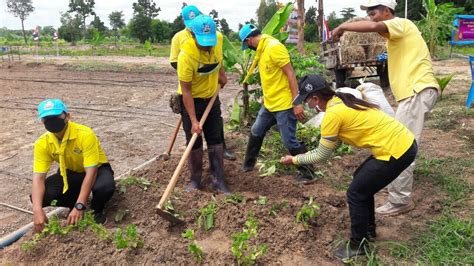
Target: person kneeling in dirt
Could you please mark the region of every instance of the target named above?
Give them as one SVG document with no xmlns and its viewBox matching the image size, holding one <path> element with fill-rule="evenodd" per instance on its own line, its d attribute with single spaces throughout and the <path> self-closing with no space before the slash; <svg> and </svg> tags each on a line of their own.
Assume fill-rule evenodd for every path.
<svg viewBox="0 0 474 266">
<path fill-rule="evenodd" d="M 326 112 L 321 125 L 321 137 L 318 148 L 307 153 L 294 156 L 288 155 L 281 159 L 282 164 L 308 165 L 325 161 L 342 141 L 357 147 L 370 148 L 372 153 L 357 169 L 353 175 L 353 180 L 347 192 L 347 198 L 351 220 L 351 238 L 349 242 L 340 246 L 334 253 L 338 258 L 348 258 L 366 253 L 367 241 L 376 237 L 375 224 L 374 195 L 381 189 L 390 183 L 414 161 L 417 151 L 417 144 L 414 135 L 401 123 L 378 109 L 377 105 L 358 99 L 350 94 L 335 92 L 331 89 L 323 78 L 317 75 L 309 75 L 302 78 L 299 85 L 299 93 L 294 101 L 296 105 L 306 101 L 310 108 Z"/>
<path fill-rule="evenodd" d="M 185 29 L 178 32 L 174 35 L 171 41 L 171 46 L 169 60 L 170 64 L 173 68 L 177 70 L 178 60 L 178 56 L 181 50 L 181 46 L 189 39 L 192 39 L 192 35 L 190 27 L 193 19 L 198 16 L 202 14 L 196 6 L 192 5 L 188 5 L 183 8 L 181 13 Z M 224 159 L 229 160 L 236 160 L 235 153 L 228 149 L 226 146 L 224 135 L 224 124 L 222 116 L 220 122 L 221 136 L 222 134 L 224 153 Z M 218 81 L 221 87 L 225 86 L 227 82 L 227 77 L 224 71 L 220 71 Z M 180 106 L 176 107 L 173 106 L 172 108 L 174 112 L 179 113 Z M 218 32 L 217 33 L 218 36 L 222 37 L 222 33 Z M 170 96 L 173 97 L 180 96 L 177 94 Z M 172 101 L 178 103 L 180 101 Z M 173 100 L 176 98 L 172 98 Z"/>
<path fill-rule="evenodd" d="M 249 48 L 256 51 L 255 57 L 249 72 L 252 75 L 254 67 L 258 64 L 262 87 L 264 100 L 263 105 L 259 111 L 255 122 L 252 126 L 244 160 L 241 170 L 245 172 L 251 171 L 255 165 L 265 136 L 267 132 L 273 125 L 277 124 L 280 134 L 285 146 L 293 156 L 307 151 L 306 147 L 296 139 L 297 119 L 304 119 L 304 110 L 302 105 L 292 105 L 292 100 L 298 93 L 296 77 L 290 61 L 289 54 L 285 46 L 272 36 L 265 34 L 261 34 L 260 30 L 252 24 L 245 24 L 239 32 L 243 50 Z M 296 182 L 302 184 L 308 184 L 313 182 L 317 179 L 311 167 L 307 165 L 297 166 L 299 174 L 294 178 Z"/>
<path fill-rule="evenodd" d="M 38 138 L 34 145 L 34 169 L 31 200 L 33 205 L 33 213 L 34 231 L 41 232 L 48 220 L 42 207 L 51 206 L 55 200 L 55 206 L 67 207 L 71 209 L 67 219 L 67 224 L 76 224 L 83 216 L 86 206 L 86 202 L 92 190 L 91 208 L 94 212 L 94 218 L 97 223 L 104 224 L 107 216 L 103 210 L 105 205 L 113 195 L 115 188 L 114 173 L 110 165 L 98 139 L 92 130 L 88 127 L 71 121 L 66 105 L 60 99 L 49 99 L 40 103 L 38 107 L 38 117 L 48 131 Z M 53 161 L 59 162 L 58 172 L 46 178 L 47 173 Z"/>
<path fill-rule="evenodd" d="M 223 54 L 223 37 L 216 33 L 216 24 L 210 16 L 200 15 L 192 20 L 190 27 L 192 31 L 192 38 L 187 40 L 182 46 L 178 58 L 177 73 L 180 82 L 178 92 L 181 96 L 181 113 L 185 135 L 188 144 L 195 132 L 200 135 L 203 131 L 207 144 L 210 168 L 212 173 L 212 188 L 220 192 L 231 193 L 224 182 L 223 143 L 220 103 L 219 97 L 217 97 L 202 128 L 200 127 L 199 122 L 204 113 L 207 106 L 213 96 L 219 90 L 218 78 L 224 71 L 222 66 Z M 203 162 L 203 146 L 202 137 L 199 136 L 192 149 L 189 159 L 189 168 L 191 172 L 191 184 L 190 189 L 202 189 L 201 185 Z"/>
</svg>

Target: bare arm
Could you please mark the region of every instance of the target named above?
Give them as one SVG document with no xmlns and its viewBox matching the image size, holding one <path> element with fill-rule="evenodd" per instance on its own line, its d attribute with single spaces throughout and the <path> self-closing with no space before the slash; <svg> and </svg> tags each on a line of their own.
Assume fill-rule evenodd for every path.
<svg viewBox="0 0 474 266">
<path fill-rule="evenodd" d="M 45 190 L 45 181 L 46 173 L 34 173 L 33 177 L 32 190 L 33 217 L 34 229 L 35 232 L 38 233 L 42 231 L 45 225 L 48 221 L 47 217 L 42 207 L 43 203 L 44 196 Z"/>
<path fill-rule="evenodd" d="M 222 66 L 219 71 L 218 83 L 219 83 L 221 88 L 225 88 L 223 87 L 227 84 L 228 80 L 223 66 Z"/>
<path fill-rule="evenodd" d="M 190 118 L 192 125 L 192 133 L 196 133 L 201 134 L 202 129 L 200 128 L 199 123 L 196 116 L 194 102 L 192 95 L 191 89 L 192 87 L 192 82 L 186 82 L 180 81 L 181 89 L 182 91 L 183 103 Z"/>
<path fill-rule="evenodd" d="M 284 72 L 287 77 L 289 81 L 289 84 L 292 95 L 292 99 L 293 99 L 297 96 L 298 92 L 298 87 L 296 77 L 292 66 L 290 62 L 282 67 L 282 71 Z M 297 105 L 299 106 L 294 106 L 293 108 L 295 115 L 298 120 L 303 120 L 304 118 L 304 110 L 302 105 Z"/>
<path fill-rule="evenodd" d="M 387 33 L 389 32 L 387 27 L 384 22 L 362 21 L 356 21 L 358 22 L 344 23 L 342 24 L 331 32 L 333 38 L 337 41 L 342 36 L 345 31 L 362 32 L 370 32 Z"/>
</svg>

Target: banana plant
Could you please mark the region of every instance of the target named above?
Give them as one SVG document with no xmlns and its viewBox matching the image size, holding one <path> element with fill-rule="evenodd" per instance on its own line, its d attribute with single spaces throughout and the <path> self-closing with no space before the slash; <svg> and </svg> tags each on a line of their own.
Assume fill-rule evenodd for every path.
<svg viewBox="0 0 474 266">
<path fill-rule="evenodd" d="M 443 93 L 449 82 L 450 82 L 454 75 L 454 73 L 449 75 L 441 77 L 436 77 L 436 79 L 440 88 L 440 101 L 442 98 Z"/>
<path fill-rule="evenodd" d="M 249 97 L 251 92 L 249 91 L 248 86 L 249 85 L 260 83 L 258 75 L 254 73 L 244 82 L 249 70 L 254 54 L 254 52 L 249 50 L 242 51 L 240 47 L 235 47 L 229 39 L 224 34 L 223 48 L 224 62 L 224 66 L 227 71 L 231 71 L 239 73 L 239 83 L 243 85 L 243 90 L 239 91 L 235 98 L 231 118 L 231 124 L 236 125 L 240 125 L 242 116 L 247 122 L 249 115 Z M 281 29 L 285 26 L 294 7 L 292 3 L 288 3 L 276 12 L 262 30 L 262 34 L 267 34 L 273 36 L 281 42 L 284 43 L 288 37 L 288 32 L 281 32 Z M 243 111 L 240 106 L 239 101 L 239 96 L 242 95 Z"/>
</svg>

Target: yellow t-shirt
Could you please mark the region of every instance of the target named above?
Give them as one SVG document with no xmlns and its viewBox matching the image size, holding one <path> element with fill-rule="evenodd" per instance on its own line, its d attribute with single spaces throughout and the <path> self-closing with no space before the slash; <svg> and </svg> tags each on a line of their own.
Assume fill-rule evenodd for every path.
<svg viewBox="0 0 474 266">
<path fill-rule="evenodd" d="M 292 99 L 293 99 L 289 84 L 288 78 L 283 71 L 282 67 L 291 62 L 288 51 L 285 46 L 276 39 L 268 35 L 263 34 L 257 48 L 257 54 L 261 48 L 262 50 L 258 63 L 258 67 L 261 81 L 264 99 L 264 106 L 271 112 L 286 110 L 292 107 Z"/>
<path fill-rule="evenodd" d="M 188 39 L 182 46 L 178 58 L 178 67 L 177 72 L 179 81 L 188 82 L 192 82 L 192 87 L 191 89 L 193 98 L 210 98 L 214 95 L 218 88 L 218 83 L 219 71 L 222 66 L 223 54 L 223 36 L 219 32 L 217 35 L 217 42 L 216 46 L 212 48 L 210 52 L 203 51 L 197 48 L 194 38 Z M 209 65 L 212 64 L 219 64 L 212 73 L 198 73 L 198 69 L 205 65 Z M 178 94 L 182 94 L 181 86 L 179 84 L 178 89 Z"/>
<path fill-rule="evenodd" d="M 59 160 L 61 145 L 65 144 L 66 146 L 64 150 L 65 162 L 66 168 L 72 171 L 80 173 L 85 172 L 85 168 L 92 167 L 96 167 L 108 162 L 107 158 L 102 148 L 98 139 L 93 131 L 89 127 L 69 121 L 67 130 L 66 130 L 64 138 L 60 144 L 57 138 L 52 132 L 47 132 L 40 136 L 34 145 L 34 173 L 47 173 L 53 161 L 59 162 Z"/>
<path fill-rule="evenodd" d="M 396 160 L 403 155 L 410 147 L 413 143 L 414 139 L 414 135 L 402 124 L 378 109 L 356 110 L 346 106 L 338 97 L 334 96 L 327 104 L 326 108 L 326 112 L 321 125 L 321 138 L 330 138 L 337 137 L 344 142 L 353 146 L 363 148 L 370 148 L 374 157 L 379 160 L 388 161 L 392 155 Z"/>
<path fill-rule="evenodd" d="M 192 38 L 191 32 L 187 29 L 183 29 L 175 34 L 172 39 L 171 44 L 171 48 L 170 52 L 169 61 L 171 63 L 177 62 L 179 53 L 180 53 L 181 47 L 188 39 Z"/>
<path fill-rule="evenodd" d="M 434 76 L 430 54 L 426 44 L 415 24 L 408 19 L 398 18 L 394 18 L 389 20 L 383 21 L 387 27 L 389 32 L 388 34 L 383 34 L 388 40 L 387 46 L 388 52 L 388 70 L 391 87 L 396 100 L 399 101 L 412 96 L 417 93 L 428 87 L 433 87 L 439 89 L 438 84 Z"/>
</svg>

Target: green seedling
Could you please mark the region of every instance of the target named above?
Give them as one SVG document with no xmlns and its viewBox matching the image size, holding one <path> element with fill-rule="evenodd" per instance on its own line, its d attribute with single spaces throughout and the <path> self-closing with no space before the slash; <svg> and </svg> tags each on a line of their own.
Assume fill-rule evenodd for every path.
<svg viewBox="0 0 474 266">
<path fill-rule="evenodd" d="M 141 188 L 145 191 L 151 186 L 151 182 L 144 178 L 132 176 L 129 176 L 119 180 L 119 182 L 118 182 L 120 186 L 119 191 L 119 193 L 124 193 L 127 191 L 126 186 L 133 185 L 135 185 Z"/>
<path fill-rule="evenodd" d="M 258 222 L 254 217 L 250 217 L 245 223 L 244 228 L 241 232 L 232 234 L 232 240 L 231 251 L 237 261 L 238 265 L 254 265 L 257 259 L 262 256 L 267 252 L 268 248 L 266 244 L 259 245 L 253 248 L 249 246 L 249 241 L 257 236 Z"/>
<path fill-rule="evenodd" d="M 236 204 L 236 205 L 244 202 L 244 200 L 245 200 L 243 196 L 237 193 L 232 193 L 232 194 L 226 197 L 225 202 L 229 203 Z"/>
<path fill-rule="evenodd" d="M 203 227 L 207 231 L 213 228 L 214 226 L 214 216 L 217 212 L 218 211 L 218 207 L 216 202 L 214 198 L 209 204 L 208 204 L 199 210 L 200 214 L 198 218 L 197 223 L 198 227 Z"/>
<path fill-rule="evenodd" d="M 196 241 L 194 239 L 194 231 L 191 229 L 186 229 L 181 235 L 183 238 L 188 239 L 193 241 L 193 242 L 189 244 L 187 248 L 189 252 L 193 255 L 196 260 L 196 261 L 200 262 L 203 258 L 203 253 L 202 248 L 198 246 Z"/>
<path fill-rule="evenodd" d="M 123 220 L 125 216 L 129 214 L 131 212 L 127 209 L 120 209 L 116 214 L 114 219 L 115 223 L 119 223 Z"/>
<path fill-rule="evenodd" d="M 181 218 L 182 215 L 180 213 L 176 212 L 173 205 L 172 204 L 171 200 L 169 200 L 165 203 L 164 208 L 164 210 L 170 213 L 177 218 Z"/>
<path fill-rule="evenodd" d="M 276 217 L 278 213 L 279 212 L 284 209 L 289 207 L 289 205 L 287 201 L 282 201 L 284 202 L 277 203 L 272 205 L 269 211 L 269 215 Z"/>
<path fill-rule="evenodd" d="M 259 196 L 259 200 L 258 198 L 257 203 L 260 205 L 265 205 L 269 202 L 268 201 L 267 197 L 263 196 Z"/>
<path fill-rule="evenodd" d="M 182 237 L 186 239 L 193 240 L 194 238 L 194 230 L 190 229 L 186 229 L 181 235 Z"/>
<path fill-rule="evenodd" d="M 116 233 L 115 231 L 114 243 L 116 248 L 118 249 L 133 248 L 133 249 L 138 248 L 142 248 L 144 244 L 142 239 L 139 234 L 138 234 L 136 225 L 132 224 L 130 224 L 126 226 L 124 230 L 117 228 Z"/>
<path fill-rule="evenodd" d="M 309 201 L 306 205 L 306 202 L 297 213 L 296 216 L 296 222 L 298 223 L 302 223 L 305 228 L 307 228 L 309 224 L 308 222 L 312 219 L 316 217 L 319 213 L 317 212 L 320 208 L 317 204 L 313 202 L 313 197 L 310 197 Z"/>
</svg>

